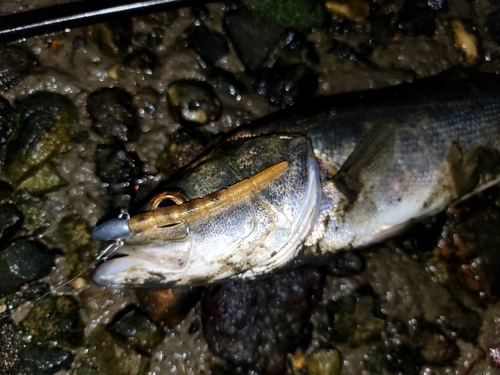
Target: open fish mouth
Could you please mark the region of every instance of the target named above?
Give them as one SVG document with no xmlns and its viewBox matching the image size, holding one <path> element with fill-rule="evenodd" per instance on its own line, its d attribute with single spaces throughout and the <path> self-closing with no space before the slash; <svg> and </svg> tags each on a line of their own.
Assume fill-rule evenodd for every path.
<svg viewBox="0 0 500 375">
<path fill-rule="evenodd" d="M 155 283 L 160 276 L 164 279 L 166 273 L 173 273 L 181 271 L 187 264 L 191 253 L 192 245 L 192 241 L 187 235 L 185 225 L 182 223 L 175 226 L 155 229 L 147 243 L 141 243 L 140 238 L 135 244 L 133 238 L 126 244 L 119 240 L 120 244 L 107 258 L 106 262 L 99 265 L 94 275 L 94 280 L 98 285 L 108 286 L 141 282 L 143 284 Z M 169 241 L 162 240 L 170 237 Z"/>
</svg>

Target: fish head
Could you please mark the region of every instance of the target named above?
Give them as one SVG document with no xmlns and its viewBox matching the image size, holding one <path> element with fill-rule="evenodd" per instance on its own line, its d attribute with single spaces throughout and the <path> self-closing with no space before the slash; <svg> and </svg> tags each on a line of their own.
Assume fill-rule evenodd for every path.
<svg viewBox="0 0 500 375">
<path fill-rule="evenodd" d="M 175 191 L 177 195 L 164 191 L 151 199 L 146 212 L 133 216 L 129 220 L 117 219 L 96 229 L 94 237 L 104 239 L 120 239 L 124 243 L 116 252 L 121 256 L 109 260 L 98 266 L 94 275 L 94 281 L 98 284 L 107 286 L 152 287 L 169 287 L 207 284 L 233 278 L 253 278 L 270 272 L 292 262 L 317 220 L 321 198 L 321 188 L 318 165 L 306 138 L 299 136 L 267 136 L 234 141 L 220 146 L 189 167 L 175 180 L 169 183 L 168 191 Z M 111 232 L 115 233 L 113 238 L 105 237 Z M 161 207 L 166 202 L 169 206 Z"/>
</svg>

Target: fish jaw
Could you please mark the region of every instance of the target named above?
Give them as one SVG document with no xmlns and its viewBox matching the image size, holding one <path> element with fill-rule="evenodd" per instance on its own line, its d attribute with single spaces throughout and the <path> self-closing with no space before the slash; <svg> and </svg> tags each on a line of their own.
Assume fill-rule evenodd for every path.
<svg viewBox="0 0 500 375">
<path fill-rule="evenodd" d="M 292 150 L 283 150 L 301 160 L 292 161 L 283 175 L 233 204 L 229 204 L 207 213 L 201 219 L 189 219 L 184 229 L 185 237 L 172 239 L 161 234 L 162 228 L 156 228 L 154 234 L 146 232 L 124 239 L 124 246 L 118 250 L 122 257 L 110 260 L 100 265 L 94 274 L 95 284 L 110 286 L 142 287 L 146 286 L 167 288 L 185 285 L 197 285 L 213 283 L 232 278 L 253 278 L 273 271 L 293 261 L 295 256 L 317 221 L 322 195 L 319 168 L 308 141 L 301 136 L 278 140 L 289 146 Z M 277 160 L 266 160 L 274 164 L 282 160 L 283 155 L 277 155 Z M 172 227 L 162 229 L 172 232 Z M 257 166 L 257 170 L 266 169 Z"/>
</svg>

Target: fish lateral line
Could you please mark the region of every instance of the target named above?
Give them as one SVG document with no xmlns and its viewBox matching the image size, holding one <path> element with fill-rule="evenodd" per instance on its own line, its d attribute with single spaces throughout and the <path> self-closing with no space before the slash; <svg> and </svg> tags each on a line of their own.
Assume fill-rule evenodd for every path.
<svg viewBox="0 0 500 375">
<path fill-rule="evenodd" d="M 207 195 L 178 205 L 165 207 L 145 212 L 131 217 L 129 221 L 129 228 L 132 233 L 140 233 L 153 228 L 167 226 L 181 223 L 193 219 L 203 216 L 214 210 L 218 209 L 228 204 L 238 202 L 255 190 L 261 188 L 268 183 L 279 178 L 287 169 L 289 165 L 288 161 L 283 161 L 267 168 L 250 177 L 236 183 L 230 186 Z"/>
</svg>

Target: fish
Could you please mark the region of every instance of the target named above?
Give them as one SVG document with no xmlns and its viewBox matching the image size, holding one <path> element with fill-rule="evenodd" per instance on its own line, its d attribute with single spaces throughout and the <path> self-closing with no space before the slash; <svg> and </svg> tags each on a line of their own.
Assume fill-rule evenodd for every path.
<svg viewBox="0 0 500 375">
<path fill-rule="evenodd" d="M 290 267 L 311 263 L 326 262 L 336 251 L 360 248 L 391 238 L 416 222 L 444 210 L 448 206 L 500 182 L 500 76 L 478 73 L 466 79 L 451 80 L 435 77 L 395 87 L 319 98 L 305 106 L 267 116 L 235 132 L 167 182 L 162 192 L 151 199 L 144 212 L 111 220 L 98 226 L 93 233 L 94 238 L 116 242 L 116 257 L 100 264 L 94 273 L 94 282 L 100 285 L 119 287 L 171 287 L 210 284 L 232 279 L 254 279 Z"/>
</svg>

